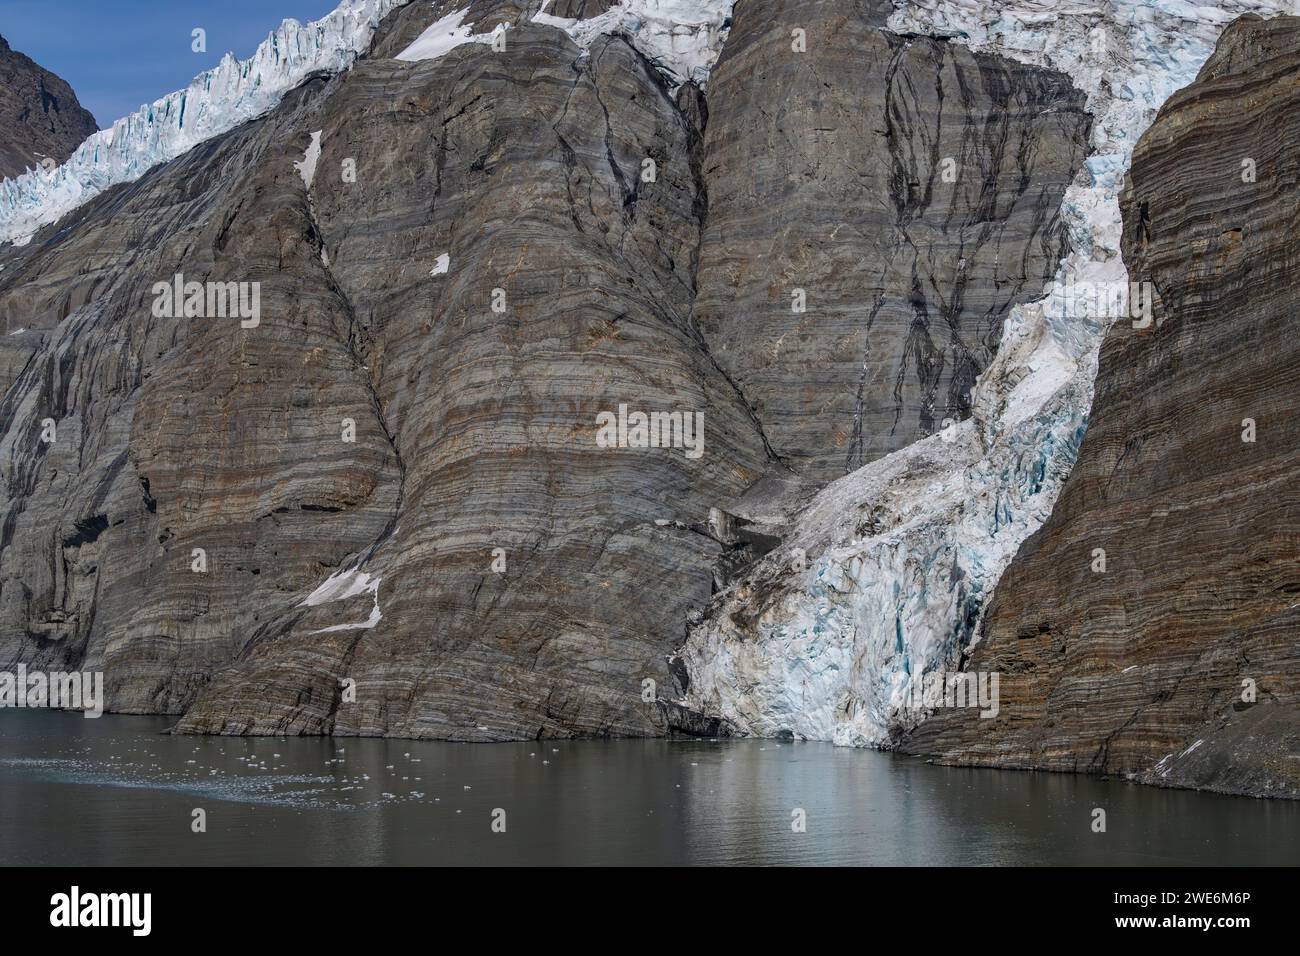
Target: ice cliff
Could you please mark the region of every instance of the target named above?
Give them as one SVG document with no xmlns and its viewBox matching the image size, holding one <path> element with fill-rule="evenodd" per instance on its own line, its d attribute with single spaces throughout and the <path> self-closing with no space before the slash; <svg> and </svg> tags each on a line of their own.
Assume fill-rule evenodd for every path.
<svg viewBox="0 0 1300 956">
<path fill-rule="evenodd" d="M 15 178 L 0 181 L 0 242 L 23 244 L 41 227 L 56 220 L 113 185 L 133 181 L 152 168 L 179 156 L 198 144 L 268 111 L 312 73 L 344 70 L 368 47 L 375 28 L 385 15 L 408 0 L 344 0 L 330 15 L 306 25 L 286 18 L 248 60 L 238 60 L 229 52 L 216 67 L 197 76 L 186 89 L 171 93 L 88 137 L 66 163 L 51 170 L 37 169 Z"/>
<path fill-rule="evenodd" d="M 623 0 L 599 15 L 580 20 L 555 16 L 549 12 L 554 6 L 553 0 L 547 0 L 532 21 L 561 28 L 584 49 L 598 36 L 619 33 L 633 37 L 639 51 L 680 83 L 692 80 L 703 86 L 725 40 L 734 0 Z"/>
<path fill-rule="evenodd" d="M 87 138 L 66 163 L 52 170 L 37 170 L 0 182 L 0 242 L 27 243 L 38 228 L 55 221 L 113 185 L 134 181 L 147 171 L 248 120 L 263 115 L 312 73 L 344 70 L 368 48 L 375 29 L 387 14 L 410 0 L 345 0 L 325 18 L 304 25 L 287 18 L 246 61 L 227 53 L 218 66 L 196 77 L 189 87 L 163 97 Z M 703 83 L 722 46 L 733 0 L 625 0 L 596 16 L 583 19 L 559 17 L 547 13 L 554 0 L 544 0 L 533 21 L 561 29 L 585 49 L 598 37 L 618 32 L 633 37 L 639 50 L 678 83 L 690 80 Z M 491 34 L 476 34 L 465 7 L 438 20 L 397 58 L 412 61 L 437 58 L 465 42 L 491 42 Z"/>
</svg>

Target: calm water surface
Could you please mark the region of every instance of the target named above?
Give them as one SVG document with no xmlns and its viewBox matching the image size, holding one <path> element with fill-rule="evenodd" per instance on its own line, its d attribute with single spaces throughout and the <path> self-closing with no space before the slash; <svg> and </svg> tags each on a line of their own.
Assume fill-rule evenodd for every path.
<svg viewBox="0 0 1300 956">
<path fill-rule="evenodd" d="M 1164 790 L 1068 775 L 936 767 L 919 760 L 822 744 L 761 741 L 600 741 L 473 745 L 353 738 L 203 738 L 166 736 L 171 720 L 4 710 L 0 715 L 0 864 L 148 865 L 551 864 L 1160 865 L 1297 864 L 1300 840 L 1300 804 Z M 1107 810 L 1107 833 L 1095 834 L 1089 828 L 1095 806 Z M 207 811 L 207 833 L 191 832 L 193 809 Z M 492 814 L 498 807 L 506 811 L 506 833 L 492 833 Z M 793 809 L 806 810 L 807 832 L 791 832 Z"/>
</svg>

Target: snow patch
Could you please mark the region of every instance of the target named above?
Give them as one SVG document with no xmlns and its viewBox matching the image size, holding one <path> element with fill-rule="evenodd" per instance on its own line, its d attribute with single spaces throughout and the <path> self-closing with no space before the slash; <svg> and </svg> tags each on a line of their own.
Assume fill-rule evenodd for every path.
<svg viewBox="0 0 1300 956">
<path fill-rule="evenodd" d="M 494 34 L 472 35 L 472 25 L 463 23 L 470 10 L 466 8 L 447 15 L 428 27 L 415 41 L 396 55 L 395 59 L 411 62 L 435 59 L 457 47 L 470 42 L 490 42 Z"/>
<path fill-rule="evenodd" d="M 298 606 L 309 607 L 345 600 L 368 593 L 373 596 L 373 606 L 367 621 L 335 625 L 310 632 L 314 634 L 361 629 L 373 629 L 382 618 L 378 594 L 382 577 L 361 572 L 356 567 L 332 575 Z"/>
<path fill-rule="evenodd" d="M 446 274 L 449 272 L 450 258 L 449 253 L 444 253 L 438 257 L 432 270 L 429 276 L 436 276 Z"/>
<path fill-rule="evenodd" d="M 377 591 L 381 578 L 360 571 L 358 567 L 334 573 L 298 606 L 302 607 L 315 606 L 336 601 L 345 600 L 370 591 Z"/>
<path fill-rule="evenodd" d="M 310 191 L 313 182 L 316 169 L 321 153 L 321 139 L 323 131 L 319 130 L 311 133 L 311 141 L 304 153 L 303 161 L 293 163 L 299 173 L 306 189 Z"/>
</svg>

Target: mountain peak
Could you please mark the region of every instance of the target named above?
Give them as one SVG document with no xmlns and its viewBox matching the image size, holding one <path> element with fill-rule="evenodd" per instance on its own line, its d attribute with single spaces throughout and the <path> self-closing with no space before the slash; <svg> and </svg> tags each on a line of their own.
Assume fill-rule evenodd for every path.
<svg viewBox="0 0 1300 956">
<path fill-rule="evenodd" d="M 49 160 L 57 164 L 66 160 L 80 143 L 98 128 L 94 117 L 80 105 L 70 85 L 20 52 L 13 51 L 4 37 L 0 35 L 0 177 L 16 176 Z"/>
</svg>

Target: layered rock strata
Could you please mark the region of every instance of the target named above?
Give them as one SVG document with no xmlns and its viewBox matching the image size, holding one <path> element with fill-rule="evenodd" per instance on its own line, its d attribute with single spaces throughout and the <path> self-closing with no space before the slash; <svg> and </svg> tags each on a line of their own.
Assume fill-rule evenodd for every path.
<svg viewBox="0 0 1300 956">
<path fill-rule="evenodd" d="M 971 388 L 997 349 L 1004 319 L 1014 304 L 1039 298 L 1062 257 L 1066 241 L 1058 214 L 1063 196 L 1087 152 L 1089 121 L 1082 96 L 1062 74 L 982 54 L 932 38 L 899 36 L 884 30 L 889 3 L 845 3 L 838 0 L 779 0 L 737 5 L 730 34 L 709 86 L 710 125 L 704 164 L 711 203 L 701 251 L 696 318 L 721 366 L 747 397 L 780 459 L 822 484 L 969 416 Z"/>
<path fill-rule="evenodd" d="M 1194 84 L 1173 95 L 1138 145 L 1123 200 L 1125 262 L 1134 281 L 1152 285 L 1154 321 L 1117 322 L 1103 344 L 1091 419 L 1076 465 L 1048 522 L 1025 544 L 1000 583 L 968 669 L 1001 672 L 1001 713 L 984 721 L 965 711 L 937 711 L 905 740 L 905 749 L 960 763 L 1120 773 L 1146 781 L 1266 795 L 1300 796 L 1300 565 L 1295 544 L 1300 531 L 1300 402 L 1293 384 L 1300 371 L 1300 337 L 1296 332 L 1297 285 L 1290 273 L 1297 221 L 1294 157 L 1297 147 L 1295 70 L 1300 59 L 1300 19 L 1246 17 L 1230 26 Z"/>
</svg>

